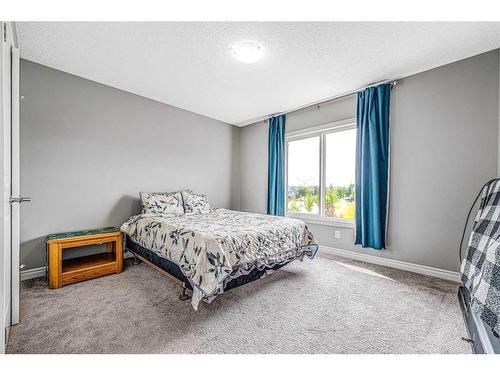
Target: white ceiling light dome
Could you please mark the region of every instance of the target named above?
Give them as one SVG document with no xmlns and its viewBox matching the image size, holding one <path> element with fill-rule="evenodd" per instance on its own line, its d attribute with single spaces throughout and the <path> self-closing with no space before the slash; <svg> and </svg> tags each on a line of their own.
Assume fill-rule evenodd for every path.
<svg viewBox="0 0 500 375">
<path fill-rule="evenodd" d="M 261 43 L 253 41 L 243 41 L 234 44 L 232 48 L 232 55 L 237 59 L 242 62 L 246 64 L 252 64 L 258 61 L 263 57 L 264 53 L 264 49 Z"/>
</svg>

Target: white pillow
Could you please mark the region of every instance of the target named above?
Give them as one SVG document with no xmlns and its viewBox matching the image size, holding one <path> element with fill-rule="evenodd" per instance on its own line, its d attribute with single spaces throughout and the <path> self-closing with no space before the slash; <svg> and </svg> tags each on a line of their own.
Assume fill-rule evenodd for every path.
<svg viewBox="0 0 500 375">
<path fill-rule="evenodd" d="M 165 214 L 171 214 L 180 215 L 184 214 L 184 211 L 182 194 L 178 192 L 174 193 L 149 193 L 141 192 L 140 196 L 143 208 L 142 213 Z"/>
<path fill-rule="evenodd" d="M 197 194 L 189 190 L 182 190 L 182 196 L 184 203 L 184 209 L 185 213 L 201 214 L 210 212 L 210 206 L 205 195 Z"/>
</svg>

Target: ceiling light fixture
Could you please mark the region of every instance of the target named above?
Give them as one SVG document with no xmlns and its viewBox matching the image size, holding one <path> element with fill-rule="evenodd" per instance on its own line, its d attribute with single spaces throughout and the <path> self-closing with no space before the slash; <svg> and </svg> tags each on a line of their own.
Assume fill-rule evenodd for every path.
<svg viewBox="0 0 500 375">
<path fill-rule="evenodd" d="M 264 49 L 262 45 L 256 42 L 244 41 L 246 42 L 240 42 L 235 44 L 232 49 L 232 53 L 235 58 L 242 62 L 246 64 L 251 64 L 256 62 L 261 59 L 264 54 Z"/>
</svg>

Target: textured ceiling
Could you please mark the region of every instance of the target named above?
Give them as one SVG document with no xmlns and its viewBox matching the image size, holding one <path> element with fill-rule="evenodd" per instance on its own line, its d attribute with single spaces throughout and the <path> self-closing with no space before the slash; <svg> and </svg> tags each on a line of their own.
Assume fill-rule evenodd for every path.
<svg viewBox="0 0 500 375">
<path fill-rule="evenodd" d="M 373 82 L 409 75 L 500 47 L 500 23 L 367 23 L 315 22 L 230 23 L 226 22 L 204 23 L 137 23 L 133 22 L 113 23 L 86 22 L 82 23 L 34 22 L 18 22 L 17 27 L 18 39 L 22 57 L 32 61 L 101 83 L 236 125 L 245 125 L 270 114 L 284 111 L 349 91 Z M 252 65 L 240 63 L 231 56 L 231 44 L 243 40 L 255 40 L 263 44 L 266 52 L 262 60 Z"/>
</svg>

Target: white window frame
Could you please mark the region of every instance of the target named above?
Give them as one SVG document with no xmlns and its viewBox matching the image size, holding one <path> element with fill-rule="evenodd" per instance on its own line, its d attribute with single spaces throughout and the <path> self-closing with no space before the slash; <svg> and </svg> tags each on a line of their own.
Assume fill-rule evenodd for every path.
<svg viewBox="0 0 500 375">
<path fill-rule="evenodd" d="M 352 118 L 346 120 L 338 121 L 304 129 L 289 132 L 285 134 L 286 153 L 285 158 L 285 169 L 286 173 L 285 180 L 286 191 L 285 214 L 286 216 L 300 219 L 307 223 L 349 228 L 355 228 L 355 220 L 335 218 L 330 218 L 325 216 L 324 207 L 324 201 L 326 189 L 325 184 L 326 164 L 325 166 L 326 148 L 326 135 L 333 133 L 352 129 L 356 129 L 356 119 Z M 320 145 L 319 150 L 320 154 L 319 177 L 319 189 L 320 193 L 319 206 L 319 214 L 309 214 L 292 212 L 288 212 L 288 160 L 289 142 L 318 136 L 320 139 Z"/>
</svg>

